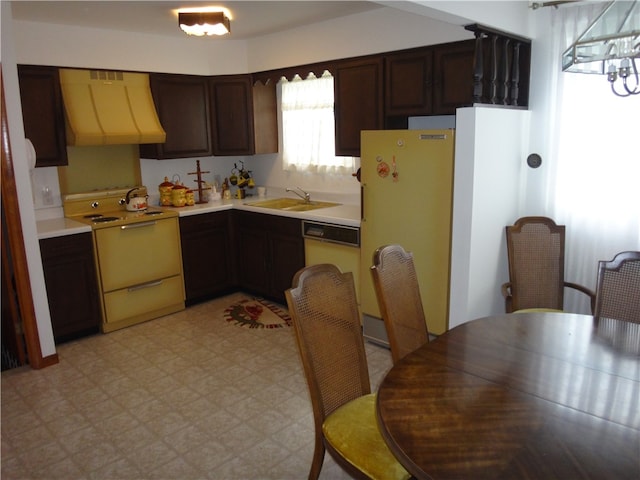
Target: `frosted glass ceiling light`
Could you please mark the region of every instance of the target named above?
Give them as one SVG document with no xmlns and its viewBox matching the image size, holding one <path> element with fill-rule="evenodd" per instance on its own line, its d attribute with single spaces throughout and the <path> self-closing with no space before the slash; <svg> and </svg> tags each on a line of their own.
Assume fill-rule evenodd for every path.
<svg viewBox="0 0 640 480">
<path fill-rule="evenodd" d="M 207 35 L 224 35 L 230 32 L 230 21 L 224 12 L 216 11 L 190 12 L 179 12 L 179 24 L 181 29 L 186 33 L 190 35 L 200 36 Z"/>
<path fill-rule="evenodd" d="M 611 2 L 588 28 L 564 53 L 562 59 L 562 65 L 563 71 L 582 73 L 592 73 L 606 75 L 614 94 L 621 96 L 635 95 L 640 94 L 640 86 L 638 70 L 636 60 L 640 58 L 640 2 L 636 1 L 617 1 Z M 622 87 L 616 90 L 616 85 L 620 87 L 618 79 L 622 80 Z"/>
</svg>

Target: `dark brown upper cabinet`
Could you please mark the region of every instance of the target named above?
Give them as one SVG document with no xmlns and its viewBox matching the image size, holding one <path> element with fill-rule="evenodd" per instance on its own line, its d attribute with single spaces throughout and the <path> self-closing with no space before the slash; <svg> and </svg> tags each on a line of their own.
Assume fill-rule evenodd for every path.
<svg viewBox="0 0 640 480">
<path fill-rule="evenodd" d="M 455 114 L 456 108 L 473 105 L 473 75 L 475 44 L 474 40 L 467 41 L 438 45 L 433 48 L 433 107 L 431 113 L 436 115 Z"/>
<path fill-rule="evenodd" d="M 31 140 L 36 152 L 36 167 L 63 166 L 68 164 L 66 145 L 64 110 L 57 67 L 18 65 L 18 75 L 25 136 Z"/>
<path fill-rule="evenodd" d="M 254 130 L 251 80 L 250 75 L 215 76 L 209 79 L 209 93 L 210 109 L 212 113 L 211 124 L 211 135 L 213 143 L 213 155 L 227 156 L 238 155 L 251 155 L 254 151 Z"/>
<path fill-rule="evenodd" d="M 385 116 L 427 115 L 433 108 L 433 52 L 429 47 L 414 51 L 385 56 Z"/>
<path fill-rule="evenodd" d="M 278 151 L 277 110 L 275 84 L 263 85 L 259 83 L 253 86 L 251 75 L 212 76 L 209 81 L 209 88 L 210 110 L 212 114 L 211 123 L 211 133 L 214 155 L 228 156 L 241 155 L 249 155 L 265 153 L 274 153 Z"/>
<path fill-rule="evenodd" d="M 213 152 L 210 131 L 210 119 L 208 86 L 207 77 L 201 76 L 165 74 L 154 74 L 149 75 L 152 93 L 160 122 L 166 133 L 166 142 L 162 144 L 154 144 L 140 145 L 140 155 L 144 158 L 166 159 L 211 156 Z"/>
<path fill-rule="evenodd" d="M 384 128 L 383 73 L 383 60 L 381 56 L 374 56 L 350 61 L 340 62 L 336 65 L 334 72 L 335 136 L 335 145 L 336 155 L 349 156 L 360 156 L 360 131 L 365 130 L 375 130 Z"/>
<path fill-rule="evenodd" d="M 475 41 L 469 40 L 415 49 L 385 56 L 385 117 L 449 114 L 454 114 L 457 107 L 470 106 L 473 100 L 473 69 Z M 387 118 L 387 124 L 392 123 Z"/>
</svg>

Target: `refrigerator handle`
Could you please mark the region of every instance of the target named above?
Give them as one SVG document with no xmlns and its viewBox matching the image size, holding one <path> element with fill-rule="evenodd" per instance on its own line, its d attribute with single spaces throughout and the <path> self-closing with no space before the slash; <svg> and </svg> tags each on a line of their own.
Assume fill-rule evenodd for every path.
<svg viewBox="0 0 640 480">
<path fill-rule="evenodd" d="M 361 209 L 360 207 L 361 213 L 361 221 L 365 219 L 364 212 L 364 192 L 365 184 L 361 184 L 361 189 L 360 196 L 361 194 L 360 203 Z"/>
</svg>

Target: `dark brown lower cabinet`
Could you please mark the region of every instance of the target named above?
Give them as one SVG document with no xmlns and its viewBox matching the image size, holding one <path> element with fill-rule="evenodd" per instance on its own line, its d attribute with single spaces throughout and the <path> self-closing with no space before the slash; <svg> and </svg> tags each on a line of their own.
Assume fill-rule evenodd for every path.
<svg viewBox="0 0 640 480">
<path fill-rule="evenodd" d="M 292 280 L 295 273 L 305 265 L 304 246 L 301 229 L 301 220 L 273 215 L 237 211 L 233 211 L 234 216 L 236 239 L 236 257 L 238 264 L 238 279 L 240 288 L 248 292 L 266 297 L 282 304 L 286 302 L 284 291 L 291 287 Z"/>
<path fill-rule="evenodd" d="M 180 221 L 181 242 L 186 298 L 185 305 L 191 305 L 229 292 L 236 284 L 234 253 L 231 234 L 231 219 L 230 212 L 225 211 L 181 217 Z"/>
<path fill-rule="evenodd" d="M 99 332 L 101 323 L 101 315 L 97 276 L 93 252 L 92 233 L 84 233 L 39 240 L 54 338 L 56 344 Z"/>
</svg>

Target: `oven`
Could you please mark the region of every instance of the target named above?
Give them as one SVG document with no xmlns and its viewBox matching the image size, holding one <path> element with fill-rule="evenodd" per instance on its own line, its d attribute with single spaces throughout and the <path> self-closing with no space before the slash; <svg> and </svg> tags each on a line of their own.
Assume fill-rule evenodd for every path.
<svg viewBox="0 0 640 480">
<path fill-rule="evenodd" d="M 91 225 L 93 234 L 94 253 L 98 274 L 102 312 L 102 331 L 106 333 L 184 309 L 185 298 L 178 217 L 177 211 L 153 208 L 142 211 L 126 211 L 125 204 L 126 189 L 107 190 L 65 195 L 63 204 L 66 217 Z"/>
</svg>

